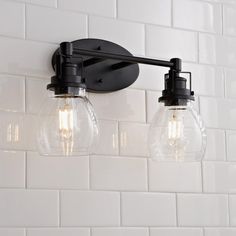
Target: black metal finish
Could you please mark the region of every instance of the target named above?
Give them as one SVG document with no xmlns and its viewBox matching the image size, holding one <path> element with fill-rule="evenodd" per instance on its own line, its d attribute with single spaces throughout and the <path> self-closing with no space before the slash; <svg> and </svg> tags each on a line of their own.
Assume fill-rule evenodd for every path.
<svg viewBox="0 0 236 236">
<path fill-rule="evenodd" d="M 56 54 L 54 60 L 55 60 L 54 69 L 56 73 L 56 75 L 52 77 L 51 78 L 51 83 L 47 85 L 47 89 L 54 91 L 56 95 L 63 94 L 75 94 L 78 89 L 80 88 L 84 88 L 86 87 L 82 77 L 82 69 L 83 65 L 82 58 L 77 58 L 77 62 L 72 60 L 73 54 L 73 46 L 70 42 L 65 42 L 60 44 L 60 48 L 59 51 L 61 52 Z"/>
<path fill-rule="evenodd" d="M 169 73 L 165 75 L 165 88 L 162 92 L 162 97 L 159 98 L 159 102 L 164 102 L 165 106 L 180 105 L 186 105 L 187 101 L 194 100 L 194 93 L 191 87 L 191 72 L 182 72 L 182 63 L 180 58 L 173 58 L 169 61 L 159 60 L 134 56 L 124 48 L 112 42 L 98 39 L 81 39 L 71 43 L 67 42 L 62 43 L 59 48 L 54 54 L 52 60 L 52 64 L 55 71 L 56 75 L 52 77 L 51 82 L 47 87 L 49 89 L 55 91 L 56 94 L 67 94 L 73 92 L 82 87 L 91 92 L 110 92 L 119 90 L 130 86 L 138 78 L 139 72 L 138 63 L 166 67 L 170 68 Z M 189 80 L 190 82 L 189 88 L 187 88 L 187 79 L 180 76 L 183 73 L 188 73 L 190 76 Z"/>
<path fill-rule="evenodd" d="M 159 102 L 163 102 L 166 106 L 182 106 L 186 105 L 188 101 L 193 100 L 194 100 L 194 92 L 192 91 L 191 84 L 191 73 L 189 72 L 181 72 L 171 69 L 168 74 L 165 74 L 165 87 L 163 91 L 162 90 L 162 95 L 159 99 Z M 187 79 L 179 76 L 184 73 L 189 75 L 189 88 L 187 88 Z"/>
<path fill-rule="evenodd" d="M 175 64 L 175 61 L 168 61 L 152 59 L 148 58 L 138 57 L 132 56 L 132 54 L 124 54 L 120 52 L 121 53 L 112 53 L 101 51 L 97 51 L 93 50 L 93 51 L 76 47 L 75 46 L 74 50 L 77 55 L 91 56 L 97 58 L 109 59 L 118 60 L 124 62 L 130 63 L 131 64 L 135 64 L 139 63 L 144 64 L 153 65 L 165 67 L 176 67 L 176 68 L 181 64 Z M 91 40 L 89 39 L 88 39 L 86 40 Z M 179 68 L 180 70 L 182 69 L 180 68 Z"/>
<path fill-rule="evenodd" d="M 73 65 L 77 64 L 77 68 L 81 68 L 81 58 L 83 62 L 83 81 L 81 78 L 79 82 L 84 81 L 87 91 L 100 93 L 116 91 L 127 87 L 134 83 L 137 78 L 139 74 L 139 68 L 137 63 L 135 62 L 130 63 L 128 66 L 115 67 L 113 66 L 117 64 L 122 63 L 122 58 L 116 58 L 107 56 L 110 55 L 121 55 L 122 57 L 126 57 L 133 58 L 132 54 L 122 47 L 114 43 L 108 41 L 97 39 L 83 39 L 72 42 L 71 44 L 73 47 L 73 55 L 70 59 L 71 64 Z M 61 53 L 61 49 L 58 49 L 54 54 L 52 60 L 52 64 L 55 71 L 56 70 L 58 61 L 58 57 Z M 81 71 L 78 70 L 76 75 L 81 76 Z M 78 83 L 78 87 L 82 85 L 81 83 Z"/>
</svg>

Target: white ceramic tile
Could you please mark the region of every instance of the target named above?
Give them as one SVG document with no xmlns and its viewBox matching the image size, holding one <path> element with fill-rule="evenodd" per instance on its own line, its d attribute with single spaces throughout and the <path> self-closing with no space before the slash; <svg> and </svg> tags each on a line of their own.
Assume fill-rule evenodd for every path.
<svg viewBox="0 0 236 236">
<path fill-rule="evenodd" d="M 122 46 L 132 53 L 139 55 L 144 55 L 144 25 L 142 24 L 111 19 L 99 17 L 90 17 L 89 20 L 89 37 L 92 38 L 98 38 L 114 42 Z"/>
<path fill-rule="evenodd" d="M 46 76 L 53 75 L 51 64 L 51 57 L 57 46 L 52 44 L 41 43 L 30 41 L 14 39 L 0 37 L 0 50 L 2 55 L 4 55 L 4 60 L 1 61 L 0 66 L 0 72 L 2 72 L 25 75 L 33 75 Z"/>
<path fill-rule="evenodd" d="M 206 126 L 206 127 L 213 128 L 234 129 L 236 128 L 236 122 L 235 124 L 236 116 L 236 102 L 235 100 L 223 99 L 217 99 L 204 97 L 200 97 L 200 105 L 201 115 Z"/>
<path fill-rule="evenodd" d="M 119 151 L 118 136 L 118 122 L 112 121 L 103 120 L 99 120 L 99 137 L 96 144 L 93 148 L 93 153 L 97 154 L 114 155 L 118 155 Z"/>
<path fill-rule="evenodd" d="M 25 114 L 23 117 L 23 128 L 21 131 L 22 135 L 23 149 L 26 150 L 35 151 L 37 148 L 37 142 L 36 142 L 38 123 L 38 117 L 34 115 L 29 114 Z"/>
<path fill-rule="evenodd" d="M 204 187 L 204 191 L 209 192 L 213 192 L 220 193 L 218 192 L 227 193 L 236 193 L 236 185 L 235 181 L 236 175 L 236 164 L 233 162 L 205 162 L 203 166 Z"/>
<path fill-rule="evenodd" d="M 29 39 L 44 41 L 59 43 L 63 41 L 72 41 L 80 38 L 84 38 L 87 36 L 86 27 L 87 21 L 86 16 L 78 13 L 73 12 L 61 11 L 57 9 L 49 8 L 45 8 L 32 5 L 28 5 L 26 9 L 26 38 Z M 44 19 L 43 21 L 40 19 Z M 44 23 L 47 22 L 47 24 Z"/>
<path fill-rule="evenodd" d="M 119 132 L 120 142 L 119 140 L 120 146 L 120 155 L 126 156 L 142 156 L 147 157 L 148 155 L 148 143 L 147 138 L 148 140 L 148 135 L 149 125 L 145 124 L 135 123 L 126 123 L 122 122 L 119 126 Z"/>
<path fill-rule="evenodd" d="M 146 97 L 147 101 L 146 104 L 147 102 L 147 111 L 146 109 L 147 115 L 147 122 L 151 123 L 154 117 L 154 116 L 158 110 L 162 105 L 163 104 L 158 102 L 158 98 L 162 96 L 162 94 L 161 92 L 151 91 L 147 91 Z"/>
<path fill-rule="evenodd" d="M 229 198 L 229 211 L 230 217 L 229 215 L 230 219 L 230 226 L 236 226 L 236 209 L 235 211 L 236 207 L 236 195 L 230 195 Z"/>
<path fill-rule="evenodd" d="M 9 112 L 0 112 L 0 148 L 2 149 L 13 150 L 30 150 L 35 149 L 36 125 L 35 123 L 36 119 L 35 117 L 31 115 L 27 115 L 23 113 Z"/>
<path fill-rule="evenodd" d="M 7 75 L 0 75 L 0 109 L 7 110 L 15 111 L 24 112 L 25 94 L 25 84 L 24 77 Z"/>
<path fill-rule="evenodd" d="M 169 68 L 155 66 L 151 65 L 139 64 L 139 67 L 140 71 L 138 79 L 131 85 L 131 87 L 141 89 L 159 90 L 163 90 L 164 86 L 164 74 L 168 73 Z"/>
<path fill-rule="evenodd" d="M 164 58 L 170 61 L 170 58 L 174 58 L 178 57 L 186 61 L 197 61 L 197 34 L 193 32 L 190 32 L 172 29 L 153 26 L 149 25 L 151 26 L 147 26 L 146 34 L 147 40 L 146 39 L 147 46 L 146 44 L 147 50 L 147 56 L 152 57 L 160 58 Z"/>
<path fill-rule="evenodd" d="M 234 228 L 207 228 L 203 231 L 205 232 L 205 236 L 235 236 L 236 234 L 236 229 Z"/>
<path fill-rule="evenodd" d="M 176 213 L 175 202 L 175 195 L 169 194 L 145 193 L 122 193 L 122 206 L 121 210 L 122 216 L 122 224 L 126 226 L 176 226 L 176 216 L 175 211 Z"/>
<path fill-rule="evenodd" d="M 120 158 L 116 157 L 112 158 L 100 157 L 95 157 L 90 160 L 91 176 L 91 186 L 93 189 L 114 190 L 124 190 L 143 191 L 147 191 L 147 163 L 145 159 L 137 158 L 130 158 L 124 157 Z"/>
<path fill-rule="evenodd" d="M 25 236 L 25 230 L 23 229 L 17 229 L 3 228 L 5 229 L 0 229 L 0 236 Z"/>
<path fill-rule="evenodd" d="M 179 0 L 174 0 L 173 3 L 173 18 L 174 26 L 177 27 L 189 29 L 194 30 L 210 32 L 215 33 L 220 33 L 221 31 L 222 24 L 221 19 L 222 19 L 221 12 L 221 5 L 219 4 L 212 4 L 208 2 L 199 1 Z"/>
<path fill-rule="evenodd" d="M 24 4 L 8 1 L 4 1 L 0 0 L 0 35 L 3 35 L 15 37 L 24 38 L 25 31 L 24 26 L 24 13 Z"/>
<path fill-rule="evenodd" d="M 88 0 L 58 0 L 58 7 L 61 8 L 68 10 L 72 10 L 89 13 L 90 14 L 100 15 L 103 16 L 114 17 L 116 13 L 116 7 L 115 0 L 102 0 L 98 1 Z"/>
<path fill-rule="evenodd" d="M 192 74 L 192 89 L 195 93 L 197 95 L 215 96 L 219 97 L 223 97 L 224 95 L 224 76 L 223 69 L 221 68 L 210 66 L 196 64 L 184 63 L 183 66 L 183 71 L 190 71 Z"/>
<path fill-rule="evenodd" d="M 19 226 L 23 227 L 24 226 L 30 227 L 35 226 L 58 226 L 58 193 L 55 191 L 31 190 L 0 190 L 0 226 L 8 227 L 9 226 L 15 227 Z"/>
<path fill-rule="evenodd" d="M 7 149 L 11 150 L 11 149 L 15 150 L 16 149 L 21 150 L 19 149 L 24 149 L 25 145 L 25 140 L 24 135 L 25 137 L 24 120 L 24 116 L 22 113 L 8 112 L 1 112 L 0 121 L 0 128 L 1 132 L 0 139 L 0 145 L 1 149 Z"/>
<path fill-rule="evenodd" d="M 38 114 L 43 105 L 44 104 L 50 100 L 48 94 L 49 96 L 49 94 L 46 88 L 47 84 L 48 84 L 51 82 L 47 79 L 43 79 L 33 78 L 31 77 L 26 79 L 26 92 L 25 90 L 26 96 L 26 111 L 29 113 L 33 113 Z"/>
<path fill-rule="evenodd" d="M 10 187 L 17 188 L 24 188 L 25 186 L 25 157 L 24 152 L 17 152 L 11 151 L 13 152 L 7 151 L 0 151 L 0 187 L 4 187 L 6 188 Z"/>
<path fill-rule="evenodd" d="M 89 98 L 94 108 L 98 118 L 103 119 L 117 120 L 126 121 L 130 121 L 145 122 L 145 92 L 141 90 L 136 90 L 126 89 L 121 91 L 105 94 L 90 94 Z"/>
<path fill-rule="evenodd" d="M 149 189 L 152 191 L 175 192 L 201 192 L 202 188 L 201 183 L 201 167 L 200 163 L 176 163 L 160 162 L 149 160 Z"/>
<path fill-rule="evenodd" d="M 223 18 L 224 16 L 223 23 L 223 33 L 227 35 L 229 35 L 236 36 L 236 22 L 235 24 L 236 18 L 235 16 L 236 12 L 236 6 L 228 5 L 225 4 L 223 8 Z"/>
<path fill-rule="evenodd" d="M 128 228 L 96 228 L 92 229 L 92 236 L 127 236 L 149 236 L 148 229 L 146 228 L 134 228 L 130 227 Z"/>
<path fill-rule="evenodd" d="M 198 228 L 151 228 L 150 231 L 150 236 L 203 236 L 203 232 L 202 229 Z"/>
<path fill-rule="evenodd" d="M 171 26 L 171 1 L 169 0 L 161 1 L 163 0 L 149 0 L 148 5 L 145 0 L 118 0 L 118 17 L 124 19 L 137 21 L 154 24 Z M 130 10 L 134 8 L 134 5 L 136 10 Z"/>
<path fill-rule="evenodd" d="M 62 226 L 118 226 L 120 221 L 119 217 L 120 215 L 120 194 L 117 192 L 91 192 L 69 191 L 62 191 L 61 196 L 61 222 Z"/>
<path fill-rule="evenodd" d="M 235 66 L 236 64 L 236 39 L 234 38 L 219 36 L 204 34 L 200 34 L 199 37 L 199 59 L 201 63 L 214 64 L 229 66 Z"/>
<path fill-rule="evenodd" d="M 226 97 L 235 99 L 236 97 L 236 70 L 232 69 L 227 69 L 223 70 L 225 71 L 225 89 Z"/>
<path fill-rule="evenodd" d="M 36 153 L 29 152 L 27 155 L 27 186 L 30 188 L 65 189 L 88 189 L 89 183 L 89 162 L 87 157 L 76 157 L 72 158 L 54 157 L 41 157 Z"/>
<path fill-rule="evenodd" d="M 207 138 L 207 143 L 206 150 L 204 158 L 204 160 L 225 160 L 226 158 L 225 138 L 225 132 L 222 130 L 208 129 L 206 130 Z"/>
<path fill-rule="evenodd" d="M 178 222 L 180 226 L 228 226 L 228 206 L 227 195 L 222 195 L 192 194 L 178 194 L 177 202 L 178 216 Z"/>
<path fill-rule="evenodd" d="M 37 228 L 33 229 L 27 229 L 27 236 L 63 236 L 83 236 L 90 236 L 89 229 L 81 228 Z"/>
<path fill-rule="evenodd" d="M 227 150 L 227 160 L 232 161 L 236 161 L 236 144 L 235 146 L 236 140 L 236 131 L 227 131 L 226 134 Z"/>
<path fill-rule="evenodd" d="M 57 6 L 57 0 L 16 0 L 18 1 L 27 3 L 32 4 L 40 5 L 44 6 L 55 7 Z"/>
</svg>

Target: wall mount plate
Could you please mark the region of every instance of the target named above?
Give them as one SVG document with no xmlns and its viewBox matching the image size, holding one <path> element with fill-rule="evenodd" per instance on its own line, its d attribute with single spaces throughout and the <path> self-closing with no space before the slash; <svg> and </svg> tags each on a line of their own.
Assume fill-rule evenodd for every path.
<svg viewBox="0 0 236 236">
<path fill-rule="evenodd" d="M 79 64 L 81 61 L 80 56 L 83 60 L 83 75 L 88 92 L 104 93 L 111 92 L 123 89 L 129 86 L 135 82 L 138 77 L 139 73 L 139 67 L 137 63 L 132 64 L 123 62 L 118 60 L 108 59 L 100 59 L 95 57 L 79 55 L 75 54 L 77 55 L 72 59 L 74 62 Z M 109 41 L 98 39 L 80 39 L 72 42 L 73 48 L 77 49 L 81 49 L 98 51 L 129 56 L 134 56 L 128 51 L 119 45 Z M 59 49 L 57 49 L 54 54 L 52 58 L 52 66 L 55 71 L 56 57 L 59 53 Z"/>
</svg>

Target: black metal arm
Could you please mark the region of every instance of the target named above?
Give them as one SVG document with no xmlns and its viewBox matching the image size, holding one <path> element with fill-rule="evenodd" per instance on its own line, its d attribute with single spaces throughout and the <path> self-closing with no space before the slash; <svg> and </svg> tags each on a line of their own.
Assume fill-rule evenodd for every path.
<svg viewBox="0 0 236 236">
<path fill-rule="evenodd" d="M 103 59 L 112 59 L 117 60 L 128 63 L 132 64 L 134 63 L 138 63 L 152 65 L 166 67 L 173 68 L 176 66 L 175 70 L 181 70 L 181 68 L 178 68 L 179 65 L 173 61 L 158 60 L 154 59 L 139 57 L 123 55 L 116 54 L 103 52 L 102 51 L 88 50 L 76 48 L 73 48 L 74 53 L 75 55 L 79 55 L 90 56 Z M 180 59 L 177 60 L 181 61 Z"/>
<path fill-rule="evenodd" d="M 138 63 L 171 68 L 165 76 L 164 83 L 164 90 L 162 91 L 162 95 L 159 99 L 160 102 L 164 102 L 166 106 L 181 105 L 185 105 L 190 100 L 194 100 L 194 93 L 191 88 L 191 73 L 187 72 L 189 75 L 189 88 L 187 88 L 187 79 L 182 77 L 181 78 L 182 68 L 182 61 L 178 58 L 173 58 L 169 61 L 138 57 L 134 56 L 125 49 L 118 45 L 111 42 L 97 39 L 82 39 L 71 43 L 69 42 L 64 42 L 60 44 L 60 48 L 55 52 L 53 57 L 52 62 L 56 75 L 52 77 L 51 82 L 47 87 L 49 89 L 55 91 L 55 94 L 69 94 L 78 88 L 86 88 L 90 91 L 95 92 L 110 92 L 119 90 L 129 86 L 138 78 L 139 70 Z"/>
</svg>

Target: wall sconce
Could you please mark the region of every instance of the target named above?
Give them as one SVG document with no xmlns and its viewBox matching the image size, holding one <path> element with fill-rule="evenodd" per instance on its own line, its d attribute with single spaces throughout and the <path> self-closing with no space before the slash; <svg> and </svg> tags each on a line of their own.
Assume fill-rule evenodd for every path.
<svg viewBox="0 0 236 236">
<path fill-rule="evenodd" d="M 164 82 L 165 87 L 159 100 L 163 105 L 156 114 L 150 127 L 148 142 L 149 142 L 150 152 L 151 157 L 158 159 L 169 160 L 201 160 L 204 155 L 206 144 L 206 136 L 204 127 L 200 118 L 194 110 L 190 102 L 194 100 L 194 93 L 191 87 L 191 72 L 181 72 L 181 60 L 175 57 L 169 61 L 151 59 L 139 57 L 135 57 L 124 48 L 112 42 L 98 39 L 82 39 L 71 42 L 63 42 L 53 55 L 52 64 L 55 74 L 51 79 L 51 83 L 46 87 L 52 94 L 52 102 L 44 105 L 41 113 L 39 126 L 38 141 L 39 152 L 44 155 L 62 155 L 66 156 L 75 155 L 84 155 L 88 154 L 93 141 L 98 136 L 98 128 L 95 114 L 91 105 L 86 96 L 86 91 L 100 93 L 113 92 L 128 87 L 138 78 L 139 72 L 138 63 L 147 64 L 156 66 L 169 67 L 169 72 L 165 75 Z M 187 86 L 187 79 L 180 75 L 185 74 L 189 76 L 189 86 Z"/>
</svg>

